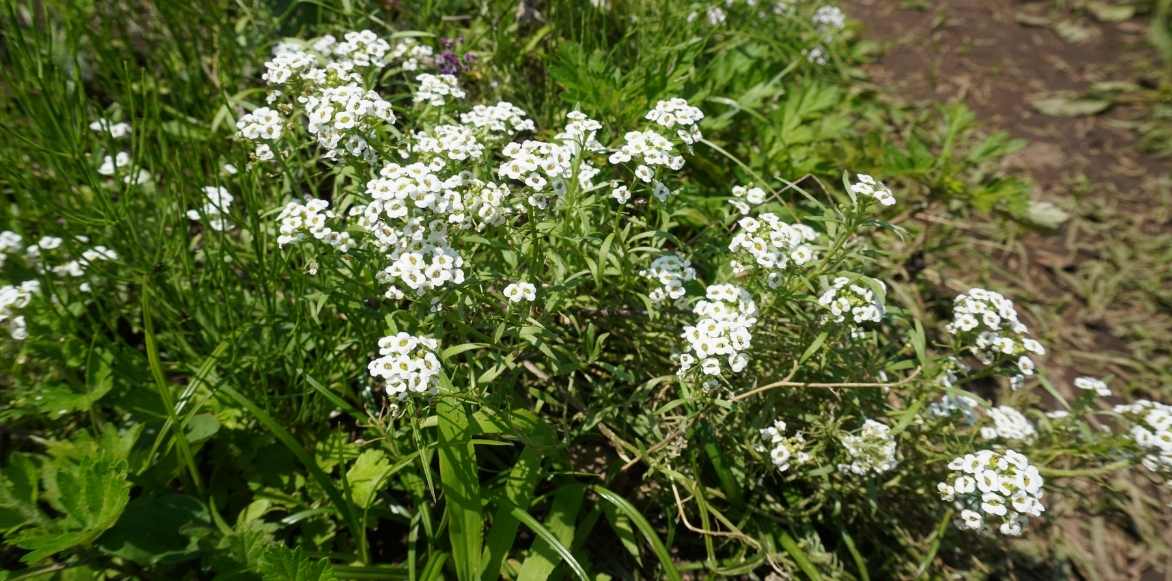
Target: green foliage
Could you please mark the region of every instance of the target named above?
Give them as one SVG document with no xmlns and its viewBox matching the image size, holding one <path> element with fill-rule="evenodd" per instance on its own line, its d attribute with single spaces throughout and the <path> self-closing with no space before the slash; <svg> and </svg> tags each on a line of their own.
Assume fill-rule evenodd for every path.
<svg viewBox="0 0 1172 581">
<path fill-rule="evenodd" d="M 980 447 L 979 428 L 924 411 L 946 393 L 1028 404 L 1027 393 L 1000 389 L 995 371 L 979 370 L 944 387 L 945 369 L 971 353 L 938 324 L 947 310 L 934 283 L 917 279 L 906 254 L 954 241 L 896 220 L 906 211 L 964 219 L 982 211 L 1027 218 L 1027 186 L 998 172 L 998 163 L 1022 144 L 979 131 L 973 114 L 958 105 L 922 111 L 893 106 L 858 84 L 860 51 L 849 29 L 829 32 L 812 23 L 813 5 L 782 13 L 747 3 L 724 3 L 725 24 L 709 25 L 711 2 L 642 1 L 518 3 L 514 0 L 399 2 L 11 2 L 4 5 L 0 127 L 0 225 L 23 241 L 0 254 L 3 284 L 38 283 L 28 301 L 4 298 L 0 420 L 4 424 L 0 500 L 1 561 L 21 577 L 271 579 L 473 579 L 755 577 L 890 578 L 986 571 L 1013 550 L 940 526 L 946 509 L 935 490 L 951 459 Z M 350 79 L 384 98 L 397 121 L 361 127 L 369 156 L 329 151 L 306 124 L 307 79 L 291 80 L 270 103 L 284 124 L 267 163 L 235 124 L 267 102 L 261 77 L 278 41 L 368 28 L 393 44 L 413 38 L 455 68 L 468 102 L 436 106 L 417 102 L 417 72 L 399 57 Z M 374 200 L 367 186 L 392 159 L 433 161 L 468 211 L 447 216 L 445 240 L 462 259 L 464 280 L 415 294 L 386 272 L 390 254 L 354 221 Z M 1131 440 L 1092 429 L 1090 401 L 1076 400 L 1066 424 L 1031 411 L 1041 429 L 1028 451 L 1048 476 L 1129 467 L 1144 456 Z M 701 303 L 729 284 L 753 297 L 751 357 L 742 369 L 712 378 L 680 367 Z M 419 145 L 477 105 L 502 100 L 522 106 L 535 128 L 505 137 L 466 125 L 484 151 L 454 162 Z M 808 226 L 818 257 L 802 268 L 758 268 L 748 249 L 730 250 L 730 238 L 749 229 L 747 214 Z M 558 193 L 501 175 L 507 142 L 560 143 L 572 153 Z M 412 366 L 436 365 L 435 381 L 396 387 L 371 363 L 398 333 L 437 340 Z M 636 130 L 663 132 L 683 167 L 653 170 L 666 196 L 628 164 L 606 160 Z M 887 422 L 900 468 L 862 476 L 845 472 L 853 458 L 844 445 L 870 418 Z M 287 203 L 329 201 L 328 226 L 362 241 L 344 252 L 311 234 L 287 241 L 278 226 Z M 859 331 L 835 323 L 819 297 L 841 278 L 865 291 L 884 313 Z M 685 139 L 646 117 L 659 102 L 678 97 L 703 110 L 702 138 Z M 805 435 L 811 460 L 780 470 L 762 432 L 781 418 Z M 663 300 L 651 265 L 671 253 L 695 267 L 676 300 Z M 599 121 L 599 152 L 556 136 L 573 110 Z M 502 184 L 509 192 L 500 222 L 476 205 L 472 180 Z M 896 184 L 895 210 L 857 192 L 859 170 Z M 505 299 L 508 283 L 535 282 L 534 301 Z M 89 127 L 98 118 L 131 124 L 129 137 Z M 761 188 L 752 209 L 737 209 L 738 186 Z M 221 187 L 234 197 L 217 208 L 205 189 Z M 619 183 L 630 186 L 630 201 L 615 201 Z"/>
</svg>

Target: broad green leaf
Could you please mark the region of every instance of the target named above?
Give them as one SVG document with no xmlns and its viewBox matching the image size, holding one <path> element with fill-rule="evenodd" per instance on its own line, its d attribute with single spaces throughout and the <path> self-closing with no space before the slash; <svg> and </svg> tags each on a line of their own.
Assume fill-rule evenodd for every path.
<svg viewBox="0 0 1172 581">
<path fill-rule="evenodd" d="M 211 521 L 207 510 L 201 502 L 193 497 L 181 495 L 139 497 L 130 502 L 118 523 L 98 540 L 98 546 L 106 552 L 145 565 L 174 562 L 193 557 L 197 554 L 199 539 L 211 533 Z"/>
<path fill-rule="evenodd" d="M 514 507 L 528 507 L 532 501 L 535 487 L 540 475 L 541 453 L 536 446 L 527 446 L 520 455 L 516 463 L 510 471 L 503 485 L 503 498 L 497 498 L 497 508 L 493 515 L 492 526 L 487 536 L 485 549 L 482 557 L 483 569 L 481 576 L 485 581 L 499 578 L 501 565 L 513 546 L 520 523 L 512 514 Z"/>
<path fill-rule="evenodd" d="M 88 545 L 116 523 L 129 501 L 130 484 L 127 480 L 127 461 L 99 456 L 80 459 L 76 462 L 57 461 L 46 465 L 43 474 L 47 500 L 63 517 L 45 525 L 22 531 L 12 540 L 15 545 L 30 551 L 21 560 L 31 563 L 79 545 Z"/>
<path fill-rule="evenodd" d="M 8 459 L 8 463 L 0 477 L 0 532 L 4 532 L 42 520 L 42 516 L 36 505 L 38 498 L 39 469 L 33 456 L 22 453 L 14 453 Z"/>
<path fill-rule="evenodd" d="M 257 567 L 264 581 L 335 581 L 336 578 L 327 558 L 313 559 L 302 548 L 290 549 L 280 546 L 272 546 L 265 551 L 260 559 Z"/>
<path fill-rule="evenodd" d="M 529 556 L 523 563 L 518 577 L 520 581 L 548 579 L 560 560 L 564 560 L 581 580 L 586 578 L 585 572 L 566 547 L 573 539 L 576 519 L 584 498 L 585 486 L 573 483 L 555 491 L 552 504 L 544 526 L 537 522 L 526 512 L 518 508 L 511 513 L 523 522 L 540 537 L 534 545 Z"/>
<path fill-rule="evenodd" d="M 360 454 L 347 472 L 347 480 L 349 484 L 351 498 L 356 506 L 364 509 L 370 507 L 380 489 L 387 483 L 392 467 L 386 455 L 382 450 L 374 449 L 369 449 Z"/>
<path fill-rule="evenodd" d="M 448 529 L 454 563 L 460 581 L 469 581 L 478 577 L 481 571 L 481 556 L 483 532 L 479 479 L 474 447 L 471 441 L 475 435 L 469 415 L 460 402 L 445 398 L 436 404 L 438 417 L 440 478 L 449 519 Z"/>
</svg>

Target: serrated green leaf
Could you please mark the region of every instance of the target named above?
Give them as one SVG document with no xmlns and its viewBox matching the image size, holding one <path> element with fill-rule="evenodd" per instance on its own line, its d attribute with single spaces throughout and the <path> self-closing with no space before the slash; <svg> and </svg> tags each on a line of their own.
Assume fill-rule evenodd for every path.
<svg viewBox="0 0 1172 581">
<path fill-rule="evenodd" d="M 347 481 L 349 482 L 351 498 L 355 505 L 364 509 L 370 507 L 379 491 L 387 483 L 392 467 L 386 455 L 382 450 L 370 449 L 359 455 L 347 472 Z"/>
<path fill-rule="evenodd" d="M 22 531 L 13 540 L 14 545 L 32 551 L 21 559 L 31 563 L 79 545 L 88 545 L 116 523 L 129 501 L 130 484 L 127 480 L 128 467 L 125 460 L 98 456 L 79 460 L 75 463 L 60 461 L 46 464 L 43 475 L 48 502 L 64 516 L 42 526 Z"/>
<path fill-rule="evenodd" d="M 327 558 L 313 559 L 302 548 L 290 549 L 280 546 L 272 546 L 265 551 L 259 561 L 257 569 L 264 581 L 335 581 L 336 577 Z"/>
<path fill-rule="evenodd" d="M 21 453 L 13 453 L 8 460 L 8 464 L 0 477 L 0 532 L 6 532 L 42 520 L 43 516 L 37 508 L 39 469 L 33 456 Z"/>
<path fill-rule="evenodd" d="M 206 507 L 197 499 L 184 495 L 143 496 L 130 502 L 117 524 L 98 539 L 98 546 L 105 552 L 145 565 L 176 562 L 195 556 L 199 550 L 198 541 L 212 532 L 210 518 Z"/>
</svg>

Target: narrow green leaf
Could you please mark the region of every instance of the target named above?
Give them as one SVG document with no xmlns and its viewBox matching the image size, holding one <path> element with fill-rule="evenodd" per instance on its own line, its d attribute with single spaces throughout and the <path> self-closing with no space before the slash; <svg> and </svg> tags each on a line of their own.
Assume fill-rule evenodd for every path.
<svg viewBox="0 0 1172 581">
<path fill-rule="evenodd" d="M 650 524 L 642 514 L 624 498 L 616 493 L 606 488 L 597 485 L 591 487 L 599 496 L 611 504 L 619 511 L 626 515 L 632 521 L 642 534 L 659 560 L 664 570 L 665 578 L 676 581 L 682 581 L 682 577 L 676 567 L 666 547 Z"/>
<path fill-rule="evenodd" d="M 469 581 L 478 577 L 481 571 L 481 557 L 483 529 L 478 469 L 472 440 L 475 435 L 469 415 L 462 404 L 450 399 L 443 399 L 436 403 L 440 444 L 439 451 L 441 488 L 444 492 L 445 504 L 449 517 L 448 531 L 452 549 L 452 555 L 458 577 L 462 581 Z"/>
<path fill-rule="evenodd" d="M 543 525 L 522 509 L 514 507 L 510 513 L 518 520 L 523 523 L 538 536 L 539 540 L 535 545 L 532 553 L 524 563 L 518 576 L 519 581 L 540 580 L 548 579 L 558 563 L 546 552 L 551 549 L 560 559 L 565 561 L 578 579 L 584 580 L 589 579 L 586 571 L 564 544 L 573 539 L 573 524 L 571 520 L 568 529 L 556 534 Z M 573 487 L 565 487 L 561 490 L 572 489 L 577 495 L 577 506 L 573 507 L 573 515 L 580 508 L 582 499 L 582 486 L 578 485 Z M 555 498 L 555 510 L 559 501 Z M 558 528 L 565 529 L 564 525 Z"/>
<path fill-rule="evenodd" d="M 220 385 L 215 393 L 224 395 L 235 404 L 243 408 L 285 446 L 306 468 L 313 479 L 325 492 L 346 524 L 355 539 L 362 537 L 362 531 L 347 500 L 335 486 L 330 478 L 322 471 L 313 458 L 282 425 L 248 399 L 227 385 Z"/>
<path fill-rule="evenodd" d="M 816 580 L 820 580 L 821 578 L 819 573 L 806 554 L 788 532 L 782 531 L 780 534 L 781 543 L 784 549 L 794 560 L 798 566 L 809 579 Z"/>
</svg>

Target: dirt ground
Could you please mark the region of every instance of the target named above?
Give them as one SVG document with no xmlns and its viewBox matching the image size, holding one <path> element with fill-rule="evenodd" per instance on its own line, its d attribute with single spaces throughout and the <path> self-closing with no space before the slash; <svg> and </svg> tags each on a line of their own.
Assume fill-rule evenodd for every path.
<svg viewBox="0 0 1172 581">
<path fill-rule="evenodd" d="M 1155 108 L 1168 105 L 1168 92 L 1159 90 L 1169 70 L 1147 41 L 1148 22 L 1141 16 L 1111 11 L 1112 3 L 1057 0 L 846 0 L 842 7 L 861 24 L 862 38 L 880 45 L 879 56 L 866 72 L 883 93 L 912 104 L 960 101 L 976 112 L 982 126 L 1029 142 L 1008 160 L 1004 169 L 1034 182 L 1033 199 L 1055 205 L 1067 215 L 1055 229 L 974 227 L 972 234 L 985 240 L 956 254 L 947 265 L 937 265 L 941 278 L 956 278 L 969 285 L 987 284 L 1012 296 L 1051 350 L 1045 365 L 1056 388 L 1067 393 L 1074 376 L 1091 375 L 1107 378 L 1121 399 L 1145 397 L 1167 401 L 1172 393 L 1172 157 L 1151 151 L 1151 130 L 1158 129 Z M 1053 507 L 1057 522 L 1046 541 L 1067 563 L 1043 567 L 1062 577 L 1070 573 L 1089 579 L 1172 579 L 1172 557 L 1168 498 L 1153 497 L 1151 487 L 1122 475 L 1113 484 L 1131 506 L 1087 515 L 1087 507 Z"/>
</svg>

